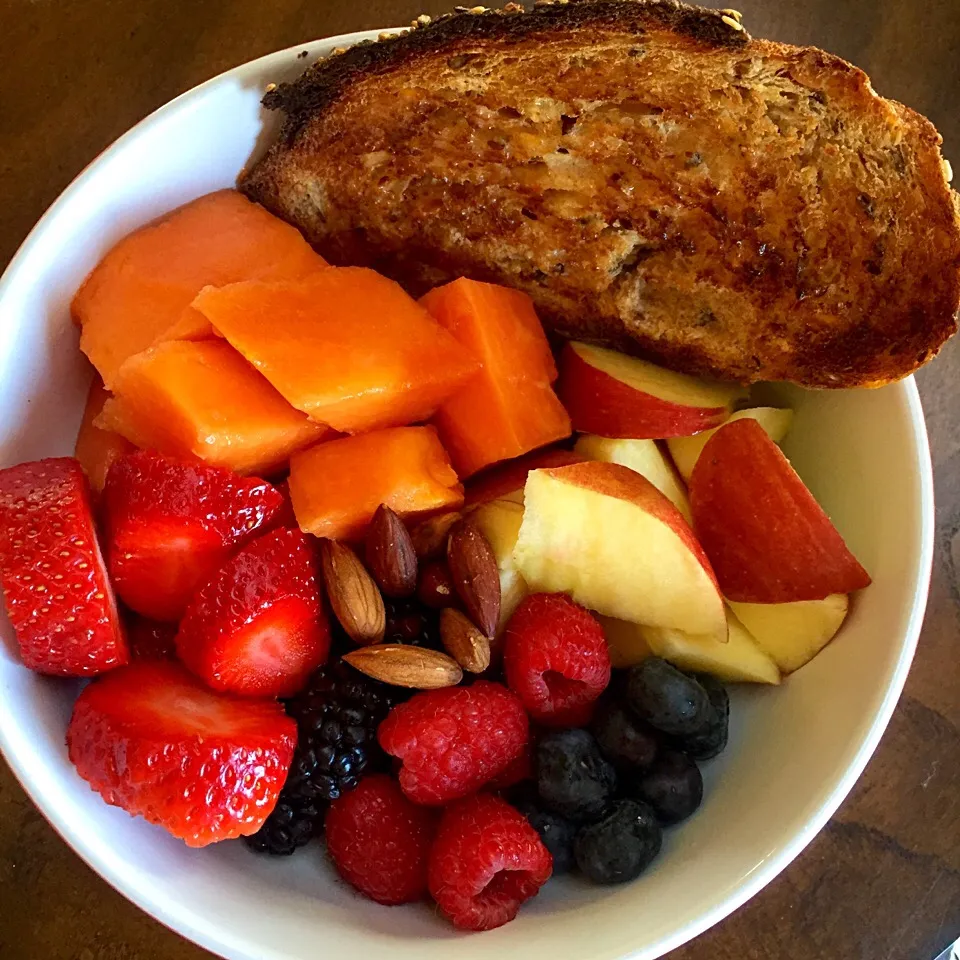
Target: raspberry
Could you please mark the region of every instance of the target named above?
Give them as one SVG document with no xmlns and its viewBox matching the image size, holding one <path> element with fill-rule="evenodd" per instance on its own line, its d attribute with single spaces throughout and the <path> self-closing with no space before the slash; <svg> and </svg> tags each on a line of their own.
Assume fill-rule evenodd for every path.
<svg viewBox="0 0 960 960">
<path fill-rule="evenodd" d="M 429 889 L 440 908 L 458 928 L 473 930 L 487 930 L 503 925 L 515 917 L 522 903 L 534 896 L 552 873 L 552 858 L 536 831 L 519 811 L 492 795 L 480 794 L 453 805 L 444 813 L 429 859 Z"/>
<path fill-rule="evenodd" d="M 505 674 L 509 687 L 519 695 L 531 718 L 544 725 L 558 727 L 576 727 L 585 725 L 589 721 L 595 703 L 610 681 L 611 669 L 608 649 L 602 628 L 589 612 L 562 594 L 533 594 L 522 601 L 508 624 L 504 657 Z"/>
<path fill-rule="evenodd" d="M 533 761 L 531 744 L 527 743 L 523 750 L 504 770 L 489 781 L 490 790 L 504 791 L 533 779 Z"/>
<path fill-rule="evenodd" d="M 427 891 L 427 872 L 428 858 L 436 827 L 436 816 L 433 811 L 413 803 L 405 797 L 397 783 L 386 775 L 374 775 L 364 779 L 356 789 L 334 801 L 327 812 L 325 827 L 328 852 L 341 876 L 357 889 L 379 903 L 390 905 L 402 904 L 422 899 Z"/>
<path fill-rule="evenodd" d="M 398 777 L 406 796 L 418 803 L 440 805 L 471 794 L 502 772 L 522 753 L 528 741 L 528 719 L 519 698 L 501 684 L 479 680 L 468 687 L 460 686 L 418 693 L 412 699 L 394 708 L 378 730 L 379 741 L 384 750 L 404 762 Z"/>
</svg>

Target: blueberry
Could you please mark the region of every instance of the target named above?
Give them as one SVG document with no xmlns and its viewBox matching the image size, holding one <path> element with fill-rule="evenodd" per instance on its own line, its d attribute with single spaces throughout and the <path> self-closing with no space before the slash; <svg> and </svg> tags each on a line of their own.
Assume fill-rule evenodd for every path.
<svg viewBox="0 0 960 960">
<path fill-rule="evenodd" d="M 703 783 L 701 774 L 695 762 L 683 753 L 671 750 L 663 750 L 649 770 L 634 781 L 630 788 L 630 795 L 649 804 L 663 824 L 675 824 L 689 817 L 700 805 L 703 794 Z"/>
<path fill-rule="evenodd" d="M 676 746 L 693 758 L 701 761 L 713 758 L 725 749 L 728 739 L 729 711 L 729 696 L 723 684 L 713 676 L 702 674 L 697 676 L 697 680 L 706 691 L 716 715 L 716 721 L 705 732 L 687 737 L 675 738 Z"/>
<path fill-rule="evenodd" d="M 577 829 L 569 820 L 543 809 L 531 797 L 515 801 L 516 808 L 524 815 L 540 836 L 543 843 L 553 857 L 553 876 L 569 872 L 575 864 L 573 846 Z"/>
<path fill-rule="evenodd" d="M 676 736 L 693 736 L 704 733 L 716 723 L 716 712 L 706 691 L 698 681 L 686 675 L 663 659 L 652 657 L 631 668 L 628 679 L 627 700 L 630 707 L 639 717 L 661 732 Z"/>
<path fill-rule="evenodd" d="M 607 815 L 597 823 L 582 828 L 576 838 L 574 848 L 577 865 L 587 878 L 597 883 L 618 883 L 635 879 L 654 859 L 661 849 L 662 831 L 653 810 L 646 803 L 630 800 L 622 800 L 615 803 Z"/>
<path fill-rule="evenodd" d="M 603 757 L 594 738 L 586 730 L 572 729 L 549 733 L 540 740 L 537 749 L 537 783 L 539 798 L 546 809 L 574 821 L 592 821 L 601 815 L 613 795 L 616 785 L 615 770 Z"/>
<path fill-rule="evenodd" d="M 592 731 L 603 754 L 618 770 L 631 771 L 644 770 L 652 764 L 657 752 L 657 737 L 653 730 L 630 711 L 622 704 L 615 702 L 606 702 L 597 709 L 592 725 Z"/>
</svg>

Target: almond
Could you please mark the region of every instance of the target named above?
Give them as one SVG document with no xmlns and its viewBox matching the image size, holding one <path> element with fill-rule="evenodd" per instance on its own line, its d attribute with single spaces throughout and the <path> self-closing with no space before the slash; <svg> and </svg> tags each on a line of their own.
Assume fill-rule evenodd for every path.
<svg viewBox="0 0 960 960">
<path fill-rule="evenodd" d="M 379 643 L 383 639 L 385 630 L 385 611 L 383 599 L 374 581 L 352 549 L 336 540 L 322 540 L 321 545 L 321 565 L 331 608 L 345 631 L 355 643 L 362 645 Z"/>
<path fill-rule="evenodd" d="M 430 517 L 415 526 L 411 531 L 411 536 L 417 556 L 422 560 L 442 555 L 446 544 L 448 534 L 452 526 L 461 518 L 461 514 L 455 510 Z"/>
<path fill-rule="evenodd" d="M 456 661 L 440 652 L 402 644 L 379 644 L 352 651 L 342 658 L 356 669 L 368 676 L 392 685 L 424 690 L 435 689 L 457 685 L 462 679 L 463 673 Z"/>
<path fill-rule="evenodd" d="M 368 530 L 366 542 L 366 559 L 370 572 L 385 595 L 394 598 L 409 597 L 417 588 L 417 557 L 411 537 L 400 517 L 387 505 L 381 503 L 374 515 Z"/>
<path fill-rule="evenodd" d="M 420 571 L 417 589 L 417 596 L 421 603 L 434 609 L 440 609 L 451 606 L 456 605 L 458 601 L 448 566 L 445 560 L 436 559 L 428 561 L 423 565 Z"/>
<path fill-rule="evenodd" d="M 454 586 L 470 618 L 489 639 L 493 638 L 499 618 L 501 599 L 498 565 L 490 544 L 474 523 L 468 519 L 461 519 L 450 531 L 447 547 L 447 559 Z"/>
<path fill-rule="evenodd" d="M 491 649 L 490 642 L 476 626 L 462 613 L 458 609 L 448 607 L 442 610 L 440 616 L 440 635 L 444 647 L 463 669 L 472 673 L 481 673 L 489 667 L 491 658 Z"/>
</svg>

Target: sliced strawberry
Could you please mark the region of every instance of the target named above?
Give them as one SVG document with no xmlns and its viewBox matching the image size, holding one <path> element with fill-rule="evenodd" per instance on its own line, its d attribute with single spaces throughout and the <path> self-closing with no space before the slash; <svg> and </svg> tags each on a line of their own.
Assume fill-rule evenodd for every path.
<svg viewBox="0 0 960 960">
<path fill-rule="evenodd" d="M 283 498 L 270 483 L 257 478 L 243 478 L 228 470 L 197 463 L 181 462 L 152 452 L 137 452 L 120 458 L 111 466 L 104 489 L 103 499 L 108 565 L 118 595 L 132 609 L 154 620 L 179 621 L 193 593 L 240 547 L 270 527 L 283 505 Z"/>
<path fill-rule="evenodd" d="M 28 668 L 47 674 L 78 676 L 97 674 L 129 662 L 129 653 L 95 533 L 88 482 L 77 460 L 69 457 L 26 463 L 0 471 L 0 571 L 6 608 L 18 641 L 22 660 Z"/>
<path fill-rule="evenodd" d="M 176 639 L 177 651 L 183 662 L 214 689 L 250 696 L 290 696 L 302 688 L 310 674 L 326 660 L 330 644 L 330 631 L 319 588 L 317 564 L 314 547 L 299 529 L 283 529 L 271 532 L 243 549 L 199 590 L 187 610 Z"/>
<path fill-rule="evenodd" d="M 135 613 L 127 611 L 124 618 L 128 643 L 132 660 L 171 660 L 176 658 L 175 638 L 178 628 L 177 624 L 168 622 L 150 620 Z"/>
<path fill-rule="evenodd" d="M 162 827 L 194 848 L 256 832 L 273 809 L 288 772 L 296 741 L 296 724 L 275 701 L 240 700 L 209 691 L 181 665 L 170 662 L 133 663 L 88 685 L 76 702 L 67 733 L 68 754 L 78 772 L 105 801 Z"/>
<path fill-rule="evenodd" d="M 283 499 L 283 504 L 273 521 L 273 526 L 280 527 L 297 527 L 298 525 L 295 515 L 291 498 L 288 479 L 283 480 L 275 483 L 275 488 L 279 492 Z"/>
</svg>

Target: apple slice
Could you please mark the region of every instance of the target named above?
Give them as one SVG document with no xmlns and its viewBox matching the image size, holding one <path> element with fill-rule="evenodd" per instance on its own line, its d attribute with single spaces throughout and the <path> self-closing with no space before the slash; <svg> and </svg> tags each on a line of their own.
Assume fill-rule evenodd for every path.
<svg viewBox="0 0 960 960">
<path fill-rule="evenodd" d="M 689 483 L 695 465 L 704 447 L 717 428 L 713 428 L 689 437 L 670 438 L 666 442 L 673 461 L 685 482 Z M 738 411 L 732 414 L 726 422 L 731 422 L 738 419 L 749 418 L 756 420 L 773 441 L 778 444 L 782 442 L 792 424 L 793 410 L 770 407 L 758 407 Z"/>
<path fill-rule="evenodd" d="M 738 385 L 711 383 L 656 366 L 646 361 L 604 348 L 580 342 L 569 342 L 562 348 L 557 392 L 570 415 L 574 430 L 608 437 L 641 439 L 687 436 L 721 424 L 727 418 L 736 400 L 746 394 Z"/>
<path fill-rule="evenodd" d="M 722 643 L 727 631 L 722 598 L 707 557 L 677 508 L 645 477 L 619 464 L 591 461 L 579 464 L 530 471 L 525 488 L 526 509 L 514 555 L 519 570 L 532 591 L 564 592 L 583 605 L 607 616 L 708 635 Z"/>
<path fill-rule="evenodd" d="M 655 440 L 649 439 L 631 439 L 609 438 L 592 435 L 584 435 L 575 444 L 575 452 L 583 455 L 586 459 L 621 464 L 644 476 L 674 504 L 689 524 L 693 521 L 685 488 Z"/>
<path fill-rule="evenodd" d="M 871 579 L 844 543 L 843 538 L 777 446 L 754 419 L 745 418 L 723 425 L 708 441 L 694 469 L 689 489 L 696 533 L 712 563 L 724 595 L 731 600 L 750 603 L 776 603 L 821 599 L 833 593 L 847 593 L 869 586 Z"/>
<path fill-rule="evenodd" d="M 501 592 L 500 616 L 495 634 L 499 638 L 520 601 L 530 592 L 514 561 L 514 550 L 518 537 L 524 513 L 524 505 L 506 500 L 493 500 L 481 505 L 473 512 L 471 517 L 490 544 L 498 564 Z"/>
<path fill-rule="evenodd" d="M 728 643 L 719 643 L 709 637 L 692 635 L 673 629 L 640 625 L 634 627 L 653 654 L 669 661 L 680 669 L 711 674 L 724 682 L 750 682 L 776 684 L 781 682 L 780 671 L 775 661 L 760 645 L 733 613 L 727 609 Z"/>
<path fill-rule="evenodd" d="M 631 622 L 594 613 L 603 630 L 608 647 L 612 667 L 616 669 L 629 668 L 654 654 L 646 640 L 639 625 Z"/>
<path fill-rule="evenodd" d="M 500 463 L 472 477 L 466 485 L 464 502 L 466 507 L 497 499 L 507 499 L 523 505 L 524 499 L 524 487 L 528 474 L 532 469 L 561 466 L 582 462 L 587 457 L 565 448 L 553 447 L 536 451 L 514 459 Z"/>
<path fill-rule="evenodd" d="M 818 654 L 836 634 L 845 620 L 850 605 L 847 594 L 832 594 L 823 599 L 772 604 L 730 603 L 731 607 L 759 646 L 775 661 L 783 673 L 788 674 L 798 669 Z"/>
</svg>

